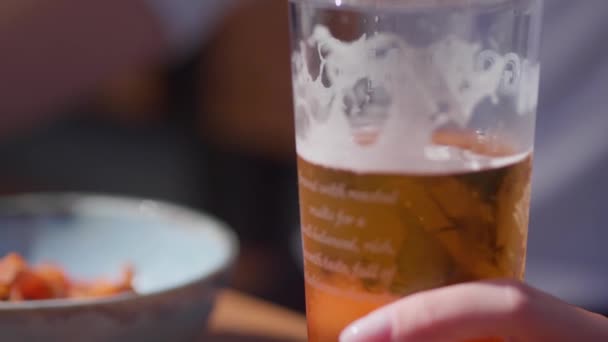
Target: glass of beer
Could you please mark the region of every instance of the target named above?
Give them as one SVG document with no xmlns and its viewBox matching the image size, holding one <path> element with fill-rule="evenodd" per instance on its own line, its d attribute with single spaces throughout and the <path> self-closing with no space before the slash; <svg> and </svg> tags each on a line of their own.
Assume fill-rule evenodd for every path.
<svg viewBox="0 0 608 342">
<path fill-rule="evenodd" d="M 290 0 L 292 67 L 301 222 L 309 338 L 311 342 L 337 341 L 340 331 L 351 322 L 385 304 L 415 292 L 457 283 L 484 279 L 505 278 L 524 280 L 530 189 L 530 180 L 539 77 L 539 46 L 542 0 Z"/>
</svg>

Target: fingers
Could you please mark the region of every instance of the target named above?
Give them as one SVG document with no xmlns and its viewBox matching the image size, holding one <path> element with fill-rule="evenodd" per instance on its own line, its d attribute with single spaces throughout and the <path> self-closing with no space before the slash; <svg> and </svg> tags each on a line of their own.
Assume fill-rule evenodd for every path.
<svg viewBox="0 0 608 342">
<path fill-rule="evenodd" d="M 461 341 L 490 337 L 508 337 L 518 342 L 539 341 L 551 341 L 555 342 L 580 340 L 593 341 L 608 340 L 608 330 L 606 320 L 589 314 L 517 282 L 507 281 L 491 281 L 453 286 L 412 295 L 373 313 L 347 328 L 341 337 L 341 342 L 371 342 L 400 341 L 415 342 L 419 341 L 430 342 Z"/>
<path fill-rule="evenodd" d="M 373 313 L 352 325 L 347 331 L 364 338 L 354 339 L 342 338 L 345 342 L 364 341 L 368 342 L 401 341 L 423 341 L 427 342 L 442 341 L 458 341 L 476 338 L 517 334 L 518 330 L 524 331 L 528 329 L 528 320 L 518 318 L 524 314 L 526 296 L 516 287 L 494 283 L 475 283 L 473 284 L 459 285 L 420 293 L 410 296 Z M 369 336 L 364 336 L 366 331 L 374 332 Z"/>
</svg>

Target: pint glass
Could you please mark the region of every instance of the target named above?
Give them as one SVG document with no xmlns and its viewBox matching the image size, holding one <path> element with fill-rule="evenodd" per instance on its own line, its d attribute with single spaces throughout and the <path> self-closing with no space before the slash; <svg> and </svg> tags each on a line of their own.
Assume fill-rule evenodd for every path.
<svg viewBox="0 0 608 342">
<path fill-rule="evenodd" d="M 292 43 L 292 68 L 300 203 L 309 341 L 337 341 L 340 331 L 351 322 L 382 305 L 415 292 L 461 282 L 497 278 L 524 279 L 530 188 L 530 178 L 539 77 L 538 57 L 542 0 L 290 0 Z"/>
</svg>

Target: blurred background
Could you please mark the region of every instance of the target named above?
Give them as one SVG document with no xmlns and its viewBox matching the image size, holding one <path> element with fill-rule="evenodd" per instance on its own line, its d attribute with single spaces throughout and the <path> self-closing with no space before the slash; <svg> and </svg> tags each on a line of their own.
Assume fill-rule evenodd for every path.
<svg viewBox="0 0 608 342">
<path fill-rule="evenodd" d="M 304 294 L 301 268 L 291 249 L 291 235 L 297 230 L 298 216 L 295 161 L 293 153 L 291 91 L 290 86 L 287 3 L 281 0 L 242 1 L 217 17 L 222 19 L 178 58 L 168 58 L 160 62 L 144 62 L 106 74 L 82 90 L 76 91 L 60 104 L 44 107 L 44 118 L 10 130 L 0 137 L 0 194 L 36 191 L 77 191 L 107 193 L 167 200 L 208 212 L 224 220 L 238 232 L 242 243 L 241 257 L 234 274 L 232 287 L 298 310 L 303 310 Z M 0 81 L 1 94 L 13 93 L 6 81 Z M 54 43 L 41 58 L 53 54 L 58 45 Z M 2 40 L 2 20 L 0 20 L 0 47 Z M 44 67 L 55 68 L 49 61 Z"/>
<path fill-rule="evenodd" d="M 296 310 L 303 310 L 304 294 L 300 263 L 294 252 L 298 216 L 290 83 L 287 0 L 252 0 L 232 1 L 210 0 L 53 0 L 4 0 L 0 9 L 0 194 L 40 191 L 76 191 L 108 193 L 168 200 L 208 212 L 224 220 L 236 230 L 242 242 L 242 251 L 231 286 Z M 608 163 L 606 104 L 608 84 L 608 50 L 605 43 L 607 0 L 548 0 L 546 8 L 543 50 L 543 71 L 535 163 L 530 246 L 529 280 L 535 285 L 583 306 L 608 313 L 608 259 L 604 253 L 608 234 L 603 195 L 608 189 L 604 174 Z"/>
</svg>

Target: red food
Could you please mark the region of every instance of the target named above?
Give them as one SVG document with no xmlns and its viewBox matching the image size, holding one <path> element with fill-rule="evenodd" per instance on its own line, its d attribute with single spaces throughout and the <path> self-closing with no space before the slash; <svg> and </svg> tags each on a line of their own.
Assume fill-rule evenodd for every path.
<svg viewBox="0 0 608 342">
<path fill-rule="evenodd" d="M 36 300 L 49 299 L 53 298 L 53 293 L 50 284 L 37 274 L 30 270 L 26 270 L 19 273 L 13 285 L 13 295 L 15 300 Z"/>
<path fill-rule="evenodd" d="M 117 282 L 102 280 L 90 282 L 77 282 L 69 278 L 63 268 L 50 264 L 45 264 L 34 267 L 30 267 L 22 257 L 14 252 L 0 259 L 0 301 L 12 301 L 35 300 L 66 298 L 90 298 L 111 296 L 123 293 L 135 292 L 132 285 L 134 273 L 132 267 L 126 267 L 123 272 L 122 278 Z"/>
<path fill-rule="evenodd" d="M 62 269 L 56 266 L 48 264 L 37 266 L 34 272 L 43 279 L 49 286 L 52 292 L 52 298 L 62 298 L 67 296 L 69 292 L 70 286 L 70 282 L 65 273 Z"/>
<path fill-rule="evenodd" d="M 11 253 L 6 256 L 0 260 L 0 284 L 7 286 L 13 283 L 21 271 L 25 270 L 27 266 L 25 260 L 19 255 L 15 253 Z"/>
</svg>

